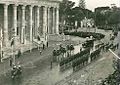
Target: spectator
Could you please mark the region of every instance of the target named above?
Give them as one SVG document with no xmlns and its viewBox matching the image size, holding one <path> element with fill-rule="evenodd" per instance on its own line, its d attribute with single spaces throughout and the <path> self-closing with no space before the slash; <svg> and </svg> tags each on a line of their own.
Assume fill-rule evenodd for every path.
<svg viewBox="0 0 120 85">
<path fill-rule="evenodd" d="M 18 50 L 18 59 L 21 55 L 21 50 Z"/>
<path fill-rule="evenodd" d="M 10 67 L 12 67 L 12 65 L 13 61 L 12 56 L 10 56 Z"/>
<path fill-rule="evenodd" d="M 45 48 L 45 44 L 43 42 L 43 51 Z"/>
<path fill-rule="evenodd" d="M 37 35 L 37 40 L 40 41 L 40 37 L 38 36 Z"/>
</svg>

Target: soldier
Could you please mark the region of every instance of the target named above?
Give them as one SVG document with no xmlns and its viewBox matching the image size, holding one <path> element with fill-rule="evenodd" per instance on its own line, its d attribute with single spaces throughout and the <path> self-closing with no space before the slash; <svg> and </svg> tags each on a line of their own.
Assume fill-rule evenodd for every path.
<svg viewBox="0 0 120 85">
<path fill-rule="evenodd" d="M 119 46 L 119 44 L 118 42 L 116 47 L 117 47 L 118 50 Z"/>
<path fill-rule="evenodd" d="M 45 48 L 45 44 L 43 42 L 43 51 Z"/>
<path fill-rule="evenodd" d="M 80 47 L 80 53 L 82 51 L 82 47 Z"/>
<path fill-rule="evenodd" d="M 48 40 L 46 44 L 47 44 L 47 48 L 49 44 L 48 45 Z"/>
</svg>

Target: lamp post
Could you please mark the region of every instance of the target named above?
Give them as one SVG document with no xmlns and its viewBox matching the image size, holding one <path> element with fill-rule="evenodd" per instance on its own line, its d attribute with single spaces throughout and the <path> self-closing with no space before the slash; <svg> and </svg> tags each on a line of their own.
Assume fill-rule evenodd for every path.
<svg viewBox="0 0 120 85">
<path fill-rule="evenodd" d="M 16 40 L 15 29 L 13 29 L 12 32 L 13 32 L 13 36 L 11 40 L 12 53 L 12 57 L 13 61 L 12 64 L 15 65 L 15 53 L 14 55 L 15 49 L 15 44 Z"/>
<path fill-rule="evenodd" d="M 2 57 L 3 59 L 3 51 L 2 47 L 3 47 L 2 43 L 3 39 L 2 28 L 2 26 L 0 31 L 1 35 L 0 34 L 1 41 L 1 46 L 0 44 L 1 48 L 1 57 L 0 55 L 1 59 L 0 57 L 0 62 L 3 62 Z"/>
<path fill-rule="evenodd" d="M 14 47 L 15 41 L 15 37 L 13 37 L 12 40 L 11 44 L 12 43 L 14 44 L 10 46 L 12 46 L 12 53 L 13 63 L 11 64 L 15 65 L 15 53 L 14 55 L 15 49 L 15 45 Z"/>
</svg>

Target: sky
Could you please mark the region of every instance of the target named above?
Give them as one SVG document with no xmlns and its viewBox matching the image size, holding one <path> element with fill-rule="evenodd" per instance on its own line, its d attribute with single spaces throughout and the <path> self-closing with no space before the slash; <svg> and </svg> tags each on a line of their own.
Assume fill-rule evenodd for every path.
<svg viewBox="0 0 120 85">
<path fill-rule="evenodd" d="M 104 6 L 111 6 L 111 4 L 116 4 L 116 6 L 120 7 L 120 0 L 85 0 L 86 4 L 86 8 L 94 11 L 94 8 Z M 79 1 L 80 0 L 69 0 L 75 2 L 76 2 L 76 7 L 78 5 Z"/>
</svg>

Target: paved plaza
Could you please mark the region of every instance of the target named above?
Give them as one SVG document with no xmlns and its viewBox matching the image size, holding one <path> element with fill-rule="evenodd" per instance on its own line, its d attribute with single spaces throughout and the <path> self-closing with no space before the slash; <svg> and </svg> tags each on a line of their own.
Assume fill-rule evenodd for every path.
<svg viewBox="0 0 120 85">
<path fill-rule="evenodd" d="M 49 43 L 49 47 L 44 50 L 42 50 L 42 54 L 40 56 L 40 53 L 38 49 L 37 48 L 32 50 L 32 52 L 28 51 L 23 53 L 21 57 L 16 59 L 16 62 L 20 62 L 21 66 L 22 64 L 23 71 L 22 78 L 18 80 L 12 81 L 11 82 L 10 73 L 9 59 L 4 60 L 4 62 L 0 64 L 0 82 L 1 80 L 0 85 L 70 85 L 68 84 L 72 82 L 77 83 L 79 84 L 77 85 L 87 85 L 84 83 L 91 82 L 91 84 L 89 85 L 92 85 L 97 82 L 101 79 L 103 79 L 108 76 L 108 74 L 112 73 L 114 71 L 112 66 L 113 56 L 110 52 L 104 53 L 101 56 L 97 61 L 93 62 L 89 65 L 86 67 L 75 73 L 73 73 L 72 69 L 69 69 L 63 72 L 60 72 L 59 70 L 59 66 L 57 63 L 53 63 L 52 70 L 51 68 L 51 64 L 50 66 L 52 54 L 53 49 L 57 48 L 59 45 L 59 44 L 63 43 L 63 45 L 69 44 L 71 43 L 75 45 L 77 45 L 84 41 L 85 39 L 80 38 L 76 37 L 71 37 L 71 41 L 67 40 L 65 41 L 50 41 Z M 107 36 L 106 38 L 108 38 L 110 32 L 106 32 Z M 79 50 L 80 47 L 76 47 L 76 49 L 78 49 L 76 52 Z"/>
</svg>

